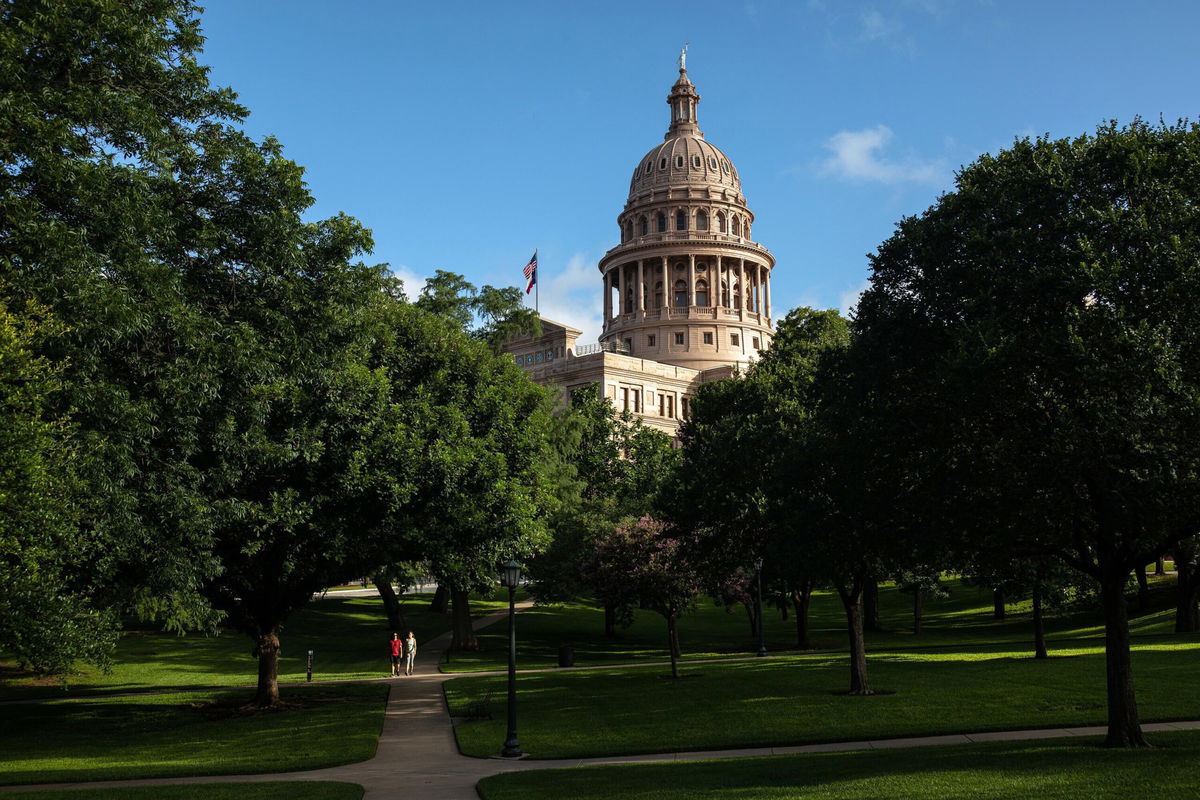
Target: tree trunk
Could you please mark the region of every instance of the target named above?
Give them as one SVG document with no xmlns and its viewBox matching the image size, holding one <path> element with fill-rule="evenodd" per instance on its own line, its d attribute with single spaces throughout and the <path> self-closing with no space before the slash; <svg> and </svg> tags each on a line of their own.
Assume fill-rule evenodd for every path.
<svg viewBox="0 0 1200 800">
<path fill-rule="evenodd" d="M 923 619 L 923 589 L 919 584 L 915 584 L 912 588 L 913 596 L 913 635 L 921 634 Z"/>
<path fill-rule="evenodd" d="M 469 591 L 451 586 L 450 592 L 452 611 L 452 638 L 451 649 L 461 651 L 477 651 L 479 647 L 472 625 L 469 602 Z"/>
<path fill-rule="evenodd" d="M 1035 655 L 1035 659 L 1048 659 L 1048 654 L 1045 637 L 1043 615 L 1043 596 L 1040 588 L 1034 588 L 1032 597 Z"/>
<path fill-rule="evenodd" d="M 1177 603 L 1175 625 L 1175 631 L 1181 633 L 1195 633 L 1200 632 L 1200 570 L 1192 566 L 1187 562 L 1181 559 L 1176 562 L 1177 578 Z"/>
<path fill-rule="evenodd" d="M 1165 558 L 1160 556 L 1156 561 L 1154 576 L 1159 577 L 1166 575 L 1165 566 Z"/>
<path fill-rule="evenodd" d="M 676 615 L 673 611 L 666 615 L 668 638 L 668 647 L 671 664 L 671 673 L 672 679 L 678 679 L 678 660 L 680 656 L 679 650 Z"/>
<path fill-rule="evenodd" d="M 259 708 L 269 708 L 278 705 L 280 701 L 278 682 L 278 669 L 280 650 L 280 644 L 277 630 L 273 629 L 259 635 L 255 650 L 258 660 L 258 683 L 253 705 Z"/>
<path fill-rule="evenodd" d="M 756 617 L 754 606 L 753 602 L 742 603 L 747 613 L 750 629 L 750 637 L 753 638 L 758 635 L 758 624 L 760 624 Z"/>
<path fill-rule="evenodd" d="M 1006 600 L 1004 591 L 1000 588 L 994 588 L 993 593 L 993 616 L 995 620 L 1004 620 L 1006 617 Z"/>
<path fill-rule="evenodd" d="M 879 610 L 878 597 L 878 581 L 872 577 L 866 580 L 862 593 L 864 623 L 866 630 L 873 632 L 880 632 L 884 631 Z"/>
<path fill-rule="evenodd" d="M 792 600 L 795 613 L 797 633 L 797 645 L 799 649 L 812 649 L 810 636 L 809 613 L 813 583 L 811 579 L 805 579 L 800 582 L 798 590 L 792 590 Z"/>
<path fill-rule="evenodd" d="M 388 625 L 392 632 L 398 632 L 403 636 L 407 627 L 406 622 L 399 599 L 390 581 L 379 576 L 373 576 L 372 580 L 380 595 L 388 620 Z"/>
<path fill-rule="evenodd" d="M 1130 644 L 1127 609 L 1124 594 L 1126 575 L 1107 576 L 1101 586 L 1105 625 L 1108 720 L 1108 729 L 1104 746 L 1109 747 L 1132 748 L 1149 746 L 1141 730 L 1134 689 L 1130 655 Z"/>
<path fill-rule="evenodd" d="M 431 613 L 444 614 L 449 610 L 450 593 L 447 587 L 439 583 L 436 590 L 430 606 Z"/>
<path fill-rule="evenodd" d="M 604 606 L 604 636 L 611 638 L 616 637 L 616 611 L 615 604 L 610 601 L 605 601 Z"/>
<path fill-rule="evenodd" d="M 1138 585 L 1138 606 L 1140 612 L 1144 612 L 1148 609 L 1149 594 L 1148 579 L 1145 565 L 1139 565 L 1135 569 Z"/>
<path fill-rule="evenodd" d="M 845 610 L 850 644 L 850 695 L 869 695 L 873 693 L 869 686 L 865 648 L 863 612 L 863 602 L 864 588 L 862 580 L 856 580 L 849 590 L 839 586 L 838 590 Z"/>
</svg>

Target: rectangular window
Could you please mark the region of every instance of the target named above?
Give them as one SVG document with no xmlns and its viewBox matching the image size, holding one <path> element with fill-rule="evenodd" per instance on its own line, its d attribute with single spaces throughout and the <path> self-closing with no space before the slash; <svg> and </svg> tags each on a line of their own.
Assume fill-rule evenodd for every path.
<svg viewBox="0 0 1200 800">
<path fill-rule="evenodd" d="M 648 347 L 655 347 L 656 343 L 656 335 L 648 335 Z"/>
<path fill-rule="evenodd" d="M 633 411 L 639 413 L 642 411 L 641 402 L 641 393 L 640 389 L 632 389 L 631 392 L 633 404 Z"/>
<path fill-rule="evenodd" d="M 740 346 L 740 338 L 739 334 L 731 334 L 730 338 L 732 346 Z"/>
<path fill-rule="evenodd" d="M 684 341 L 685 333 L 675 333 L 675 344 L 681 346 L 685 344 L 685 339 Z"/>
<path fill-rule="evenodd" d="M 703 343 L 707 345 L 713 344 L 713 334 L 710 332 L 705 332 L 703 335 Z"/>
<path fill-rule="evenodd" d="M 629 398 L 630 390 L 626 387 L 622 387 L 621 390 L 622 410 L 626 411 L 630 410 L 630 396 Z"/>
<path fill-rule="evenodd" d="M 754 337 L 752 341 L 753 347 L 756 351 L 760 349 L 760 341 L 758 337 Z"/>
<path fill-rule="evenodd" d="M 667 397 L 660 392 L 658 397 L 659 401 L 658 405 L 659 407 L 659 416 L 667 416 L 666 411 L 666 403 Z"/>
</svg>

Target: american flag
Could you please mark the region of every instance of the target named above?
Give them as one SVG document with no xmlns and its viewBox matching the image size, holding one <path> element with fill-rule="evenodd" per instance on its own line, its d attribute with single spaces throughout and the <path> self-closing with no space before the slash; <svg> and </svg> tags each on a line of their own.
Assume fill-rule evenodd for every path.
<svg viewBox="0 0 1200 800">
<path fill-rule="evenodd" d="M 524 277 L 529 280 L 526 291 L 527 295 L 537 283 L 537 250 L 523 270 Z"/>
</svg>

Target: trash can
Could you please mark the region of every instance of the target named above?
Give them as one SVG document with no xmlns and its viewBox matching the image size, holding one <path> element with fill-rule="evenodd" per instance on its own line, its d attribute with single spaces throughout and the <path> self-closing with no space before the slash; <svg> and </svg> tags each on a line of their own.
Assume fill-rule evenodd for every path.
<svg viewBox="0 0 1200 800">
<path fill-rule="evenodd" d="M 569 646 L 560 646 L 558 657 L 558 667 L 572 667 L 574 664 L 574 658 L 573 647 Z"/>
</svg>

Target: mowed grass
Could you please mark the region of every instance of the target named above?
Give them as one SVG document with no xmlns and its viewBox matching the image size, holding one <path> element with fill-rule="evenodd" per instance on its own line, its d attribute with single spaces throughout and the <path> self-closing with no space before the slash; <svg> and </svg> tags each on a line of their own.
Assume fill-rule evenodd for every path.
<svg viewBox="0 0 1200 800">
<path fill-rule="evenodd" d="M 1000 643 L 1025 644 L 1033 650 L 1030 602 L 1009 605 L 1006 620 L 994 620 L 991 591 L 970 586 L 955 578 L 943 581 L 947 596 L 926 600 L 923 630 L 919 635 L 912 634 L 912 597 L 889 583 L 880 589 L 880 611 L 885 631 L 867 633 L 868 650 L 889 650 L 898 648 L 963 647 Z M 582 601 L 531 608 L 521 612 L 517 620 L 518 668 L 543 668 L 557 666 L 559 646 L 572 646 L 578 667 L 665 660 L 666 629 L 662 616 L 649 611 L 634 611 L 634 624 L 611 638 L 603 637 L 603 610 Z M 722 608 L 706 597 L 680 619 L 680 639 L 686 660 L 751 654 L 757 651 L 757 637 L 753 637 L 744 607 Z M 1162 635 L 1173 631 L 1175 577 L 1153 578 L 1150 608 L 1142 613 L 1131 598 L 1131 630 L 1134 635 Z M 810 617 L 812 643 L 816 650 L 841 650 L 847 647 L 844 612 L 836 596 L 828 592 L 815 592 Z M 442 671 L 459 672 L 505 669 L 507 665 L 507 627 L 496 626 L 481 632 L 479 653 L 456 653 Z M 1048 615 L 1046 626 L 1050 644 L 1103 639 L 1104 629 L 1097 610 L 1074 609 Z M 777 609 L 765 608 L 764 629 L 767 648 L 771 653 L 798 652 L 794 615 L 785 620 Z"/>
<path fill-rule="evenodd" d="M 284 698 L 301 706 L 290 710 L 245 714 L 237 709 L 248 697 L 246 692 L 206 692 L 144 695 L 14 704 L 0 707 L 0 784 L 45 783 L 178 776 L 277 772 L 310 769 L 360 761 L 373 756 L 382 725 L 388 688 L 384 683 L 330 687 L 308 686 L 289 689 Z"/>
<path fill-rule="evenodd" d="M 7 800 L 361 800 L 365 791 L 357 784 L 333 782 L 264 782 L 249 783 L 178 784 L 163 786 L 122 787 L 68 790 L 52 790 L 6 793 L 2 796 Z"/>
<path fill-rule="evenodd" d="M 167 688 L 254 685 L 258 676 L 250 637 L 229 630 L 217 635 L 179 635 L 153 630 L 129 630 L 122 635 L 109 675 L 92 668 L 71 679 L 65 692 L 72 695 L 102 692 L 123 692 Z M 279 678 L 283 682 L 302 682 L 306 677 L 307 650 L 314 650 L 314 679 L 360 679 L 386 676 L 390 671 L 386 644 L 391 635 L 379 597 L 327 597 L 312 603 L 287 621 L 281 634 L 282 650 Z M 65 687 L 56 679 L 37 679 L 18 672 L 12 662 L 0 659 L 0 700 L 63 696 Z M 408 627 L 422 643 L 450 629 L 450 616 L 428 612 L 430 594 L 406 595 L 404 605 Z M 507 605 L 496 592 L 495 598 L 472 599 L 472 613 L 478 617 Z"/>
<path fill-rule="evenodd" d="M 719 800 L 857 800 L 970 798 L 974 800 L 1125 800 L 1150 797 L 1197 797 L 1197 765 L 1200 761 L 1200 733 L 1190 731 L 1155 734 L 1156 749 L 1132 751 L 1103 750 L 1095 740 L 1027 742 L 679 763 L 593 767 L 548 771 L 513 772 L 484 779 L 477 786 L 483 800 Z"/>
<path fill-rule="evenodd" d="M 519 736 L 524 750 L 538 758 L 567 758 L 812 743 L 936 734 L 1102 724 L 1106 721 L 1104 656 L 1101 645 L 1061 651 L 1054 658 L 1040 662 L 1002 645 L 959 652 L 939 649 L 897 651 L 868 659 L 872 686 L 894 693 L 861 698 L 841 694 L 848 686 L 848 666 L 844 654 L 821 654 L 749 661 L 697 664 L 685 668 L 679 681 L 672 681 L 664 667 L 520 675 L 518 679 Z M 1142 718 L 1162 721 L 1200 718 L 1200 641 L 1160 641 L 1135 644 L 1133 666 Z M 504 677 L 453 678 L 445 687 L 451 714 L 463 715 L 469 704 L 491 694 L 491 720 L 462 722 L 455 729 L 461 751 L 472 756 L 494 755 L 505 738 Z"/>
</svg>

